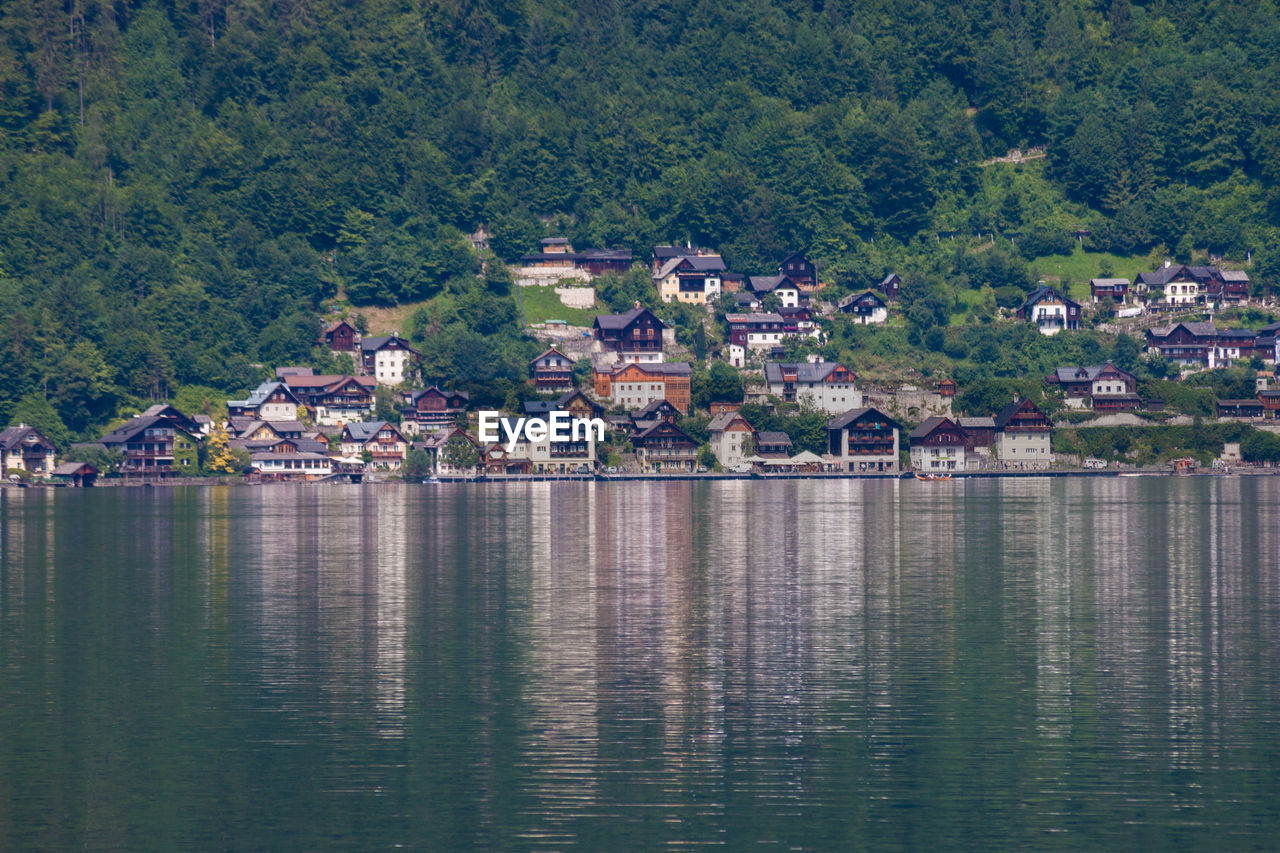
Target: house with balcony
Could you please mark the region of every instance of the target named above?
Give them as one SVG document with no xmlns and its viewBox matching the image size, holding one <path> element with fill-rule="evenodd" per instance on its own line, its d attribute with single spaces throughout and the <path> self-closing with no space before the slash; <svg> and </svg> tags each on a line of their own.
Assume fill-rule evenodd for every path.
<svg viewBox="0 0 1280 853">
<path fill-rule="evenodd" d="M 723 292 L 722 277 L 726 268 L 723 260 L 719 255 L 708 254 L 704 255 L 684 255 L 670 258 L 652 275 L 660 298 L 665 302 L 677 302 L 702 305 L 714 300 Z"/>
<path fill-rule="evenodd" d="M 453 391 L 433 385 L 426 389 L 403 393 L 401 415 L 401 432 L 408 437 L 430 433 L 454 426 L 459 416 L 466 412 L 469 404 L 469 395 L 465 392 Z"/>
<path fill-rule="evenodd" d="M 1128 411 L 1140 408 L 1142 400 L 1137 393 L 1137 381 L 1134 375 L 1108 362 L 1102 365 L 1057 367 L 1053 374 L 1045 378 L 1045 384 L 1059 387 L 1063 390 L 1066 406 L 1077 409 L 1090 408 L 1102 412 Z"/>
<path fill-rule="evenodd" d="M 1035 325 L 1043 335 L 1053 335 L 1063 330 L 1076 330 L 1080 328 L 1081 306 L 1052 287 L 1043 286 L 1030 293 L 1017 312 L 1017 317 Z"/>
<path fill-rule="evenodd" d="M 900 465 L 900 426 L 894 419 L 875 407 L 860 407 L 848 411 L 827 422 L 827 456 L 839 464 L 840 470 L 855 473 L 898 473 Z"/>
<path fill-rule="evenodd" d="M 779 431 L 758 431 L 756 437 L 757 455 L 770 459 L 790 458 L 793 450 L 793 442 L 786 432 Z"/>
<path fill-rule="evenodd" d="M 770 362 L 765 365 L 764 376 L 768 393 L 786 402 L 793 402 L 826 414 L 837 415 L 861 407 L 863 403 L 863 395 L 856 385 L 857 377 L 852 371 L 837 362 L 820 362 L 813 363 L 786 363 Z"/>
<path fill-rule="evenodd" d="M 664 331 L 668 328 L 653 312 L 637 303 L 635 307 L 622 314 L 597 315 L 593 324 L 593 337 L 603 350 L 616 353 L 622 363 L 660 363 L 664 361 Z"/>
<path fill-rule="evenodd" d="M 168 406 L 162 413 L 138 415 L 108 433 L 92 445 L 121 453 L 123 458 L 118 471 L 127 478 L 164 478 L 198 473 L 199 465 L 198 453 L 201 437 L 198 425 L 191 419 Z"/>
<path fill-rule="evenodd" d="M 1006 469 L 1024 469 L 1037 470 L 1051 467 L 1053 460 L 1051 445 L 1052 421 L 1028 399 L 1020 399 L 1015 395 L 1015 399 L 995 416 L 996 436 L 995 452 L 999 464 Z"/>
<path fill-rule="evenodd" d="M 57 450 L 54 443 L 36 429 L 23 423 L 0 430 L 0 476 L 6 476 L 12 471 L 23 471 L 35 477 L 49 477 L 55 471 Z"/>
<path fill-rule="evenodd" d="M 290 421 L 297 419 L 300 402 L 297 396 L 286 383 L 279 381 L 268 381 L 261 383 L 245 400 L 228 400 L 227 404 L 229 416 L 246 416 L 265 421 L 277 420 Z"/>
<path fill-rule="evenodd" d="M 401 467 L 409 446 L 408 440 L 396 426 L 386 421 L 374 421 L 347 424 L 343 429 L 340 438 L 341 455 L 350 458 L 364 458 L 367 452 L 366 469 L 370 471 L 396 471 Z"/>
<path fill-rule="evenodd" d="M 1148 329 L 1145 334 L 1148 350 L 1154 350 L 1168 361 L 1184 365 L 1207 366 L 1210 358 L 1210 350 L 1214 347 L 1218 332 L 1212 321 L 1188 321 Z"/>
<path fill-rule="evenodd" d="M 1096 305 L 1109 297 L 1116 306 L 1121 306 L 1127 303 L 1131 282 L 1126 278 L 1092 278 L 1090 282 L 1090 294 L 1091 304 Z"/>
<path fill-rule="evenodd" d="M 869 290 L 862 293 L 848 295 L 839 301 L 837 307 L 839 311 L 852 317 L 856 323 L 865 325 L 882 324 L 886 322 L 888 317 L 888 307 L 886 301 L 875 293 Z"/>
<path fill-rule="evenodd" d="M 690 473 L 697 468 L 698 443 L 684 432 L 670 418 L 665 418 L 632 438 L 632 443 L 635 448 L 637 462 L 641 473 Z"/>
<path fill-rule="evenodd" d="M 374 411 L 376 381 L 373 377 L 365 376 L 290 374 L 281 378 L 304 408 L 310 411 L 315 424 L 322 426 L 334 426 L 367 419 Z"/>
<path fill-rule="evenodd" d="M 553 346 L 535 358 L 530 364 L 530 371 L 535 388 L 540 392 L 568 391 L 574 387 L 573 370 L 574 360 Z"/>
<path fill-rule="evenodd" d="M 914 470 L 926 473 L 941 473 L 963 471 L 967 468 L 967 438 L 960 424 L 952 418 L 935 416 L 927 419 L 909 433 L 910 460 Z"/>
</svg>

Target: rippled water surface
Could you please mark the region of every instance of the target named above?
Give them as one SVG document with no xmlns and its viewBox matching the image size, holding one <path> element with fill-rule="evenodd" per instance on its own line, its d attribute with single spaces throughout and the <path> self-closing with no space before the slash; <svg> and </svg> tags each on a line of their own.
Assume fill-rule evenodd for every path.
<svg viewBox="0 0 1280 853">
<path fill-rule="evenodd" d="M 1280 478 L 901 482 L 864 481 L 129 489 L 0 491 L 0 849 L 680 849 L 714 845 L 729 849 L 1276 849 L 1280 824 Z"/>
</svg>

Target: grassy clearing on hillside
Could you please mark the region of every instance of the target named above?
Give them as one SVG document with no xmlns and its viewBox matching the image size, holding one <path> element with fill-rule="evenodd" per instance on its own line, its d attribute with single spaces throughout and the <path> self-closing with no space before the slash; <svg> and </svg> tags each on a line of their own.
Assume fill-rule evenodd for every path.
<svg viewBox="0 0 1280 853">
<path fill-rule="evenodd" d="M 529 324 L 540 323 L 550 319 L 565 320 L 571 325 L 591 327 L 597 312 L 593 310 L 571 308 L 563 305 L 555 292 L 555 286 L 530 286 L 517 289 L 523 302 L 525 322 Z"/>
<path fill-rule="evenodd" d="M 1030 267 L 1039 273 L 1039 277 L 1049 282 L 1070 280 L 1070 296 L 1078 301 L 1090 299 L 1089 279 L 1099 277 L 1111 277 L 1126 278 L 1133 282 L 1139 272 L 1150 271 L 1152 267 L 1148 255 L 1123 256 L 1105 252 L 1089 252 L 1077 245 L 1072 255 L 1051 255 L 1038 258 L 1031 262 Z M 1101 267 L 1104 262 L 1110 262 L 1112 272 L 1107 276 L 1102 275 Z"/>
</svg>

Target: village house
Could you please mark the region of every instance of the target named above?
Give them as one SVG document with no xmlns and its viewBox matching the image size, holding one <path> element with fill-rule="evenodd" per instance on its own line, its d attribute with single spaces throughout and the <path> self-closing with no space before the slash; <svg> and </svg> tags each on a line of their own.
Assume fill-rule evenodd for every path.
<svg viewBox="0 0 1280 853">
<path fill-rule="evenodd" d="M 282 377 L 285 383 L 304 407 L 310 411 L 315 424 L 325 426 L 336 426 L 365 419 L 372 415 L 374 409 L 376 380 L 368 376 L 355 377 L 342 375 L 313 375 L 289 374 Z"/>
<path fill-rule="evenodd" d="M 622 314 L 597 315 L 593 324 L 593 336 L 604 350 L 617 353 L 619 360 L 625 363 L 636 362 L 650 364 L 664 361 L 664 331 L 668 327 L 648 309 L 637 303 L 634 308 Z"/>
<path fill-rule="evenodd" d="M 755 437 L 757 449 L 757 455 L 766 458 L 773 459 L 790 458 L 793 447 L 792 439 L 783 431 L 758 431 Z"/>
<path fill-rule="evenodd" d="M 530 365 L 531 374 L 535 387 L 539 392 L 566 391 L 574 387 L 573 372 L 574 360 L 553 346 L 535 358 Z"/>
<path fill-rule="evenodd" d="M 1251 359 L 1254 355 L 1257 342 L 1256 333 L 1246 329 L 1223 329 L 1217 331 L 1208 352 L 1207 366 L 1211 369 L 1231 366 L 1235 361 Z"/>
<path fill-rule="evenodd" d="M 537 474 L 560 475 L 594 472 L 598 462 L 596 432 L 589 429 L 580 431 L 575 438 L 571 432 L 569 441 L 553 442 L 549 433 L 536 441 L 530 441 L 517 418 L 500 418 L 498 425 L 498 440 L 485 446 L 483 456 L 485 470 L 505 474 Z M 533 416 L 544 418 L 551 413 L 545 410 Z M 513 445 L 509 447 L 509 435 L 518 435 Z"/>
<path fill-rule="evenodd" d="M 901 286 L 901 279 L 899 275 L 895 273 L 890 273 L 876 285 L 876 289 L 882 293 L 889 302 L 895 302 L 898 298 Z"/>
<path fill-rule="evenodd" d="M 1207 365 L 1218 332 L 1212 321 L 1189 321 L 1148 329 L 1145 334 L 1148 349 L 1156 351 L 1168 361 L 1186 365 Z"/>
<path fill-rule="evenodd" d="M 626 417 L 628 421 L 626 428 L 627 434 L 631 436 L 641 433 L 653 426 L 661 420 L 666 419 L 673 421 L 682 413 L 666 399 L 654 401 L 640 409 L 631 411 Z"/>
<path fill-rule="evenodd" d="M 996 436 L 996 458 L 1003 467 L 1021 469 L 1046 469 L 1052 466 L 1051 435 L 1052 421 L 1028 399 L 1020 399 L 1015 395 L 1015 399 L 995 416 Z"/>
<path fill-rule="evenodd" d="M 1141 399 L 1137 393 L 1137 381 L 1134 375 L 1122 370 L 1108 362 L 1102 365 L 1082 367 L 1072 366 L 1056 368 L 1055 372 L 1044 379 L 1046 385 L 1056 385 L 1063 390 L 1066 406 L 1077 409 L 1090 408 L 1102 412 L 1126 411 L 1140 409 Z"/>
<path fill-rule="evenodd" d="M 1053 287 L 1043 286 L 1030 293 L 1017 312 L 1018 318 L 1035 324 L 1043 335 L 1053 335 L 1065 329 L 1076 330 L 1080 328 L 1081 310 L 1080 305 L 1062 294 Z"/>
<path fill-rule="evenodd" d="M 1128 278 L 1092 278 L 1090 282 L 1090 296 L 1092 305 L 1096 305 L 1106 298 L 1110 298 L 1117 307 L 1126 304 L 1131 283 Z"/>
<path fill-rule="evenodd" d="M 75 487 L 93 487 L 96 483 L 97 479 L 101 472 L 97 468 L 90 464 L 82 462 L 64 462 L 56 467 L 53 471 L 50 478 L 53 482 Z"/>
<path fill-rule="evenodd" d="M 745 464 L 745 459 L 755 453 L 754 440 L 755 430 L 747 420 L 735 411 L 722 413 L 715 416 L 708 426 L 710 447 L 722 467 L 728 470 L 736 470 Z"/>
<path fill-rule="evenodd" d="M 1264 418 L 1267 413 L 1266 407 L 1260 399 L 1220 399 L 1215 401 L 1215 414 L 1218 419 L 1239 420 L 1251 420 Z"/>
<path fill-rule="evenodd" d="M 261 384 L 244 400 L 227 400 L 229 416 L 246 416 L 265 421 L 274 420 L 296 420 L 300 401 L 287 384 L 279 381 L 266 381 Z"/>
<path fill-rule="evenodd" d="M 838 304 L 838 310 L 853 317 L 857 323 L 865 325 L 881 324 L 887 321 L 888 315 L 888 307 L 886 301 L 870 290 L 859 294 L 851 294 L 841 299 Z"/>
<path fill-rule="evenodd" d="M 419 449 L 427 453 L 432 470 L 440 476 L 461 477 L 469 477 L 474 476 L 481 471 L 484 464 L 484 450 L 476 439 L 464 430 L 457 427 L 437 431 L 412 444 L 413 449 Z M 468 460 L 474 458 L 474 464 L 466 464 L 460 460 Z"/>
<path fill-rule="evenodd" d="M 541 240 L 541 252 L 523 255 L 520 259 L 521 267 L 552 274 L 551 284 L 555 282 L 554 275 L 563 273 L 565 278 L 577 277 L 574 272 L 585 273 L 588 278 L 611 272 L 621 275 L 632 267 L 632 252 L 628 249 L 587 249 L 577 253 L 566 237 L 549 237 Z"/>
<path fill-rule="evenodd" d="M 784 401 L 797 403 L 804 407 L 831 415 L 836 415 L 863 406 L 863 396 L 856 386 L 856 377 L 854 373 L 839 363 L 818 362 L 814 363 L 782 363 L 770 362 L 765 365 L 764 376 L 768 393 Z"/>
<path fill-rule="evenodd" d="M 523 414 L 529 417 L 545 417 L 555 411 L 565 411 L 573 418 L 592 418 L 603 417 L 605 410 L 604 406 L 589 398 L 581 391 L 575 388 L 566 392 L 554 401 L 533 400 L 522 403 Z"/>
<path fill-rule="evenodd" d="M 275 440 L 243 442 L 239 440 L 228 443 L 234 447 L 241 447 L 250 453 L 251 467 L 265 479 L 306 481 L 328 476 L 333 473 L 333 459 L 329 456 L 327 443 L 312 439 L 284 438 Z"/>
<path fill-rule="evenodd" d="M 357 329 L 351 323 L 343 318 L 325 327 L 320 338 L 324 346 L 335 352 L 354 353 L 359 345 L 361 336 Z"/>
<path fill-rule="evenodd" d="M 23 471 L 33 476 L 42 477 L 49 477 L 55 471 L 57 450 L 54 443 L 34 428 L 23 423 L 0 430 L 0 475 L 6 476 L 12 471 Z"/>
<path fill-rule="evenodd" d="M 1167 263 L 1157 271 L 1140 273 L 1135 283 L 1135 291 L 1140 291 L 1154 307 L 1176 308 L 1197 305 L 1238 304 L 1248 299 L 1249 291 L 1249 277 L 1242 271 L 1225 271 L 1215 266 L 1176 264 Z"/>
<path fill-rule="evenodd" d="M 828 456 L 839 463 L 840 470 L 861 473 L 897 473 L 900 465 L 900 425 L 885 413 L 875 407 L 859 407 L 846 412 L 827 422 Z"/>
<path fill-rule="evenodd" d="M 641 473 L 668 473 L 693 472 L 697 466 L 698 443 L 675 425 L 673 418 L 662 418 L 654 425 L 632 437 L 632 443 L 635 448 L 637 462 Z"/>
<path fill-rule="evenodd" d="M 774 294 L 779 300 L 778 304 L 783 307 L 796 307 L 801 304 L 802 299 L 807 300 L 807 292 L 804 292 L 796 281 L 785 275 L 775 276 L 747 276 L 746 283 L 755 298 L 762 302 L 770 294 Z"/>
<path fill-rule="evenodd" d="M 792 252 L 779 263 L 778 270 L 779 276 L 785 276 L 797 285 L 800 290 L 811 292 L 818 288 L 818 279 L 816 265 L 801 252 Z"/>
<path fill-rule="evenodd" d="M 914 470 L 926 473 L 964 471 L 967 466 L 966 444 L 967 438 L 958 422 L 950 418 L 934 416 L 927 419 L 909 433 L 910 460 Z"/>
<path fill-rule="evenodd" d="M 753 313 L 749 314 L 727 314 L 725 318 L 729 331 L 728 341 L 730 345 L 742 347 L 749 350 L 768 349 L 779 344 L 784 338 L 789 336 L 784 329 L 784 322 L 782 316 L 776 313 Z"/>
<path fill-rule="evenodd" d="M 420 353 L 411 347 L 408 341 L 396 335 L 363 338 L 360 343 L 363 368 L 366 374 L 373 376 L 378 385 L 394 386 L 413 380 L 413 369 L 420 359 Z"/>
<path fill-rule="evenodd" d="M 396 426 L 385 421 L 349 423 L 341 431 L 340 448 L 343 456 L 349 458 L 364 458 L 367 452 L 366 470 L 399 471 L 407 452 L 409 442 Z"/>
<path fill-rule="evenodd" d="M 411 436 L 430 433 L 453 426 L 460 415 L 466 413 L 469 403 L 469 395 L 465 392 L 451 391 L 432 384 L 429 388 L 404 393 L 402 398 L 401 429 L 404 435 Z"/>
<path fill-rule="evenodd" d="M 723 260 L 719 255 L 685 255 L 671 258 L 652 276 L 660 298 L 665 302 L 678 302 L 690 304 L 705 304 L 717 298 L 722 292 L 722 275 L 726 269 Z"/>
<path fill-rule="evenodd" d="M 201 440 L 198 426 L 194 421 L 171 406 L 158 406 L 136 416 L 89 445 L 120 453 L 124 456 L 118 471 L 127 478 L 161 478 L 197 473 L 199 466 L 198 450 Z"/>
<path fill-rule="evenodd" d="M 691 402 L 691 385 L 692 369 L 688 362 L 667 363 L 628 363 L 594 371 L 594 386 L 596 396 L 628 409 L 641 408 L 656 400 L 667 400 L 684 415 L 688 413 Z"/>
</svg>

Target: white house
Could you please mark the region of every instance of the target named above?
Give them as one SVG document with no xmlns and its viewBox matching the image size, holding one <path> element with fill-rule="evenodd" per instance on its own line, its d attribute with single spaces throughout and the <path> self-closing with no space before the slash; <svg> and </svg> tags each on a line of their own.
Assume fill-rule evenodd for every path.
<svg viewBox="0 0 1280 853">
<path fill-rule="evenodd" d="M 864 395 L 856 388 L 856 375 L 839 363 L 780 363 L 770 362 L 765 365 L 765 379 L 769 394 L 830 415 L 837 415 L 863 406 Z"/>
<path fill-rule="evenodd" d="M 710 448 L 723 468 L 733 470 L 742 465 L 747 456 L 754 455 L 747 450 L 755 450 L 750 445 L 749 439 L 753 439 L 755 431 L 743 416 L 735 412 L 726 412 L 715 416 L 708 427 Z"/>
</svg>

